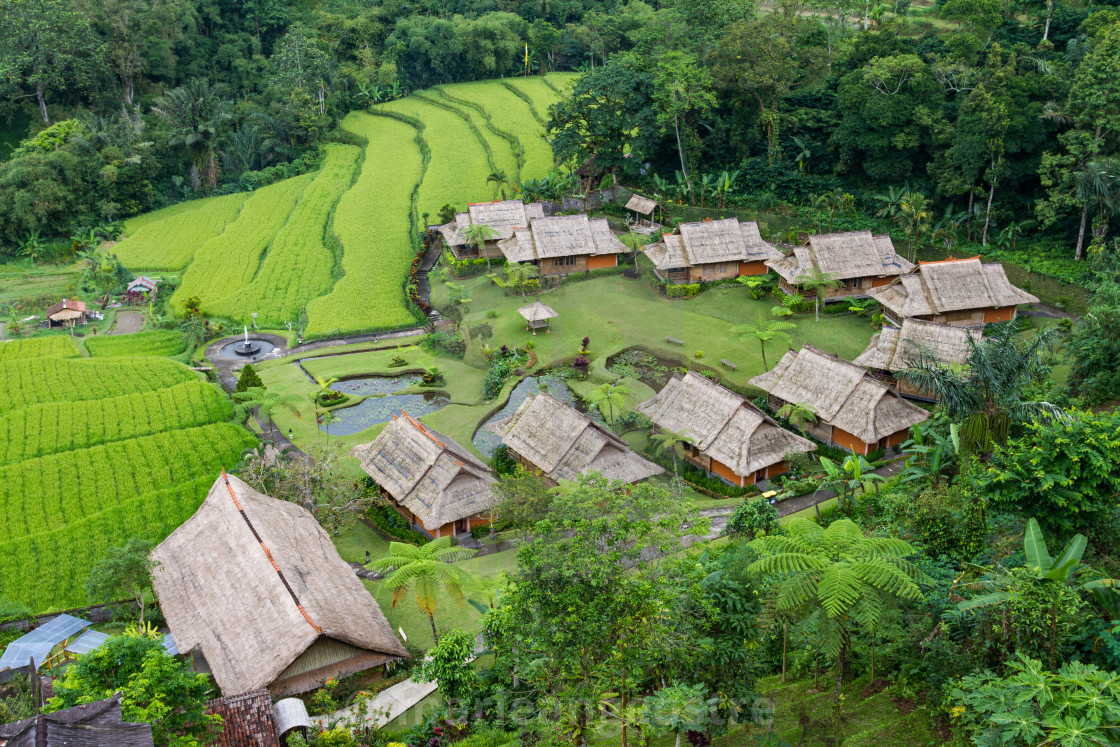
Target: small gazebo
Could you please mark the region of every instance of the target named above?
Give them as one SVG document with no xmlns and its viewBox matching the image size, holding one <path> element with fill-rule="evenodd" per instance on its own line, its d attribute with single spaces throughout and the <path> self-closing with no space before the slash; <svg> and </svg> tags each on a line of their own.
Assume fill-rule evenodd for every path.
<svg viewBox="0 0 1120 747">
<path fill-rule="evenodd" d="M 519 308 L 518 311 L 527 321 L 527 331 L 532 331 L 532 335 L 536 335 L 538 329 L 543 328 L 550 333 L 549 319 L 554 318 L 559 316 L 555 310 L 539 301 L 533 303 Z"/>
<path fill-rule="evenodd" d="M 658 227 L 653 221 L 653 214 L 658 205 L 656 201 L 650 198 L 644 197 L 635 193 L 630 198 L 624 208 L 634 213 L 634 222 L 633 226 L 635 230 L 646 229 L 654 229 Z"/>
</svg>

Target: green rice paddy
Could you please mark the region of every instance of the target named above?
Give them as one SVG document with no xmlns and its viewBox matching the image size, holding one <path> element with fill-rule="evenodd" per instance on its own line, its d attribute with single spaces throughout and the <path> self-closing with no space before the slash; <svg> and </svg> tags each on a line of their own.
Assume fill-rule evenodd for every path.
<svg viewBox="0 0 1120 747">
<path fill-rule="evenodd" d="M 225 196 L 181 203 L 164 209 L 132 218 L 125 222 L 126 238 L 111 249 L 126 267 L 135 270 L 154 270 L 167 271 L 180 270 L 191 262 L 199 248 L 223 232 L 228 224 L 236 219 L 249 194 L 238 193 Z"/>
</svg>

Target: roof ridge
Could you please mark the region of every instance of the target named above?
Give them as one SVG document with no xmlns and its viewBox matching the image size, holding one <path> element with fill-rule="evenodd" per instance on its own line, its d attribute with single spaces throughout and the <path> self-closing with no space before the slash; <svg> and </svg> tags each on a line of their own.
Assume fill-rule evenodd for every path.
<svg viewBox="0 0 1120 747">
<path fill-rule="evenodd" d="M 259 544 L 283 585 L 291 597 L 297 608 L 308 623 L 317 633 L 322 634 L 322 628 L 313 621 L 300 602 L 298 597 L 290 585 L 265 544 L 250 520 L 245 510 L 241 505 L 234 492 L 226 471 L 222 468 L 221 475 L 233 502 L 247 526 Z"/>
<path fill-rule="evenodd" d="M 447 446 L 433 435 L 418 421 L 411 416 L 402 408 L 401 411 L 402 415 L 426 436 L 435 443 L 442 449 L 447 450 Z"/>
</svg>

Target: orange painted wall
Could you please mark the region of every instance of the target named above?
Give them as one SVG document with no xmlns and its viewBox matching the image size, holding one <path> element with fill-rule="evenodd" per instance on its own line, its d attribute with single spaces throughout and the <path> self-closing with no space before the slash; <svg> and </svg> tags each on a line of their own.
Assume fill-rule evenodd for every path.
<svg viewBox="0 0 1120 747">
<path fill-rule="evenodd" d="M 744 478 L 736 474 L 729 466 L 725 465 L 717 460 L 713 459 L 711 463 L 713 472 L 736 485 L 743 486 L 754 483 L 753 475 L 747 478 Z"/>
<path fill-rule="evenodd" d="M 888 440 L 888 446 L 893 447 L 901 443 L 909 438 L 909 429 L 891 435 Z"/>
<path fill-rule="evenodd" d="M 1011 306 L 1002 308 L 988 309 L 984 310 L 984 323 L 991 323 L 1011 320 L 1015 316 L 1016 307 Z"/>
<path fill-rule="evenodd" d="M 896 279 L 896 276 L 889 276 L 885 277 L 872 278 L 871 286 L 872 288 L 881 287 L 887 285 Z"/>
<path fill-rule="evenodd" d="M 857 437 L 835 426 L 833 428 L 833 440 L 839 445 L 856 453 L 866 455 L 868 451 L 868 445 Z"/>
<path fill-rule="evenodd" d="M 593 256 L 589 256 L 587 266 L 589 270 L 617 267 L 617 255 L 612 255 Z"/>
<path fill-rule="evenodd" d="M 767 479 L 775 477 L 789 471 L 790 467 L 788 461 L 783 461 L 767 467 Z"/>
<path fill-rule="evenodd" d="M 751 275 L 763 275 L 768 273 L 769 269 L 763 261 L 741 262 L 738 263 L 738 276 Z"/>
</svg>

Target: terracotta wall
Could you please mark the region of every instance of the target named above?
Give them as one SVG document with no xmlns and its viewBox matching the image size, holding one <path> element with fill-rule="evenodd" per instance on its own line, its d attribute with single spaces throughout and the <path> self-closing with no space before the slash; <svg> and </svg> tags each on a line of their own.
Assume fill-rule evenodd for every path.
<svg viewBox="0 0 1120 747">
<path fill-rule="evenodd" d="M 712 472 L 740 487 L 754 483 L 754 476 L 744 477 L 738 475 L 728 466 L 713 458 L 711 461 Z"/>
<path fill-rule="evenodd" d="M 587 269 L 592 270 L 616 267 L 618 262 L 617 255 L 613 254 L 609 255 L 591 256 L 587 258 Z"/>
<path fill-rule="evenodd" d="M 983 319 L 984 323 L 988 323 L 1008 321 L 1014 318 L 1016 311 L 1016 306 L 1005 307 L 985 310 Z"/>
<path fill-rule="evenodd" d="M 741 276 L 747 275 L 751 276 L 758 275 L 764 275 L 768 273 L 769 269 L 763 261 L 753 261 L 749 262 L 738 262 L 738 275 Z"/>
<path fill-rule="evenodd" d="M 766 475 L 767 479 L 773 478 L 789 471 L 790 467 L 789 462 L 784 460 L 775 464 L 771 465 L 767 468 Z"/>
<path fill-rule="evenodd" d="M 869 449 L 868 445 L 856 436 L 847 432 L 840 428 L 833 426 L 833 440 L 836 444 L 853 452 L 864 455 L 868 453 Z"/>
<path fill-rule="evenodd" d="M 909 429 L 895 433 L 888 438 L 888 447 L 892 447 L 896 446 L 909 438 Z"/>
<path fill-rule="evenodd" d="M 897 278 L 897 276 L 886 276 L 873 278 L 872 277 L 870 287 L 875 288 L 884 286 L 889 284 Z"/>
</svg>

